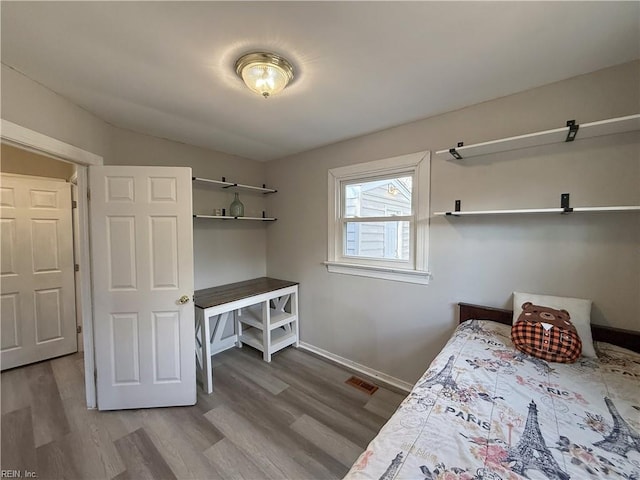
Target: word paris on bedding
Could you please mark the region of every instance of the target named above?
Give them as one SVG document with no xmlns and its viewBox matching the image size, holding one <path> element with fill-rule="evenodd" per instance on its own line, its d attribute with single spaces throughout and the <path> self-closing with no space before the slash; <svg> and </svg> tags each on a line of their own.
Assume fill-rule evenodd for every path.
<svg viewBox="0 0 640 480">
<path fill-rule="evenodd" d="M 506 480 L 539 479 L 565 480 L 600 479 L 640 479 L 640 354 L 607 343 L 595 342 L 596 356 L 581 356 L 572 363 L 551 362 L 516 349 L 511 340 L 511 326 L 485 320 L 469 320 L 459 326 L 448 343 L 381 431 L 351 468 L 345 479 Z"/>
</svg>

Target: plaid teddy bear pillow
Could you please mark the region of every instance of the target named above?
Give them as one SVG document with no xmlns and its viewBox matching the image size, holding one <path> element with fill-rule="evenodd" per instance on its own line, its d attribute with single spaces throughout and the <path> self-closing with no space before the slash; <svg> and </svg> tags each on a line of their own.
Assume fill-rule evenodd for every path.
<svg viewBox="0 0 640 480">
<path fill-rule="evenodd" d="M 525 302 L 522 306 L 522 312 L 516 322 L 512 327 L 511 334 L 512 341 L 517 349 L 523 352 L 550 362 L 573 363 L 580 357 L 582 349 L 582 343 L 574 326 L 571 322 L 569 313 L 565 310 L 558 310 L 544 306 L 535 305 L 530 302 Z"/>
</svg>

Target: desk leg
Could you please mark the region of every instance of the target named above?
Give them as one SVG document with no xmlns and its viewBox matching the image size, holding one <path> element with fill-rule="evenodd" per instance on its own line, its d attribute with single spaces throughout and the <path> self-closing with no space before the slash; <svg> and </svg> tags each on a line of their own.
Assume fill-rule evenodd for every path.
<svg viewBox="0 0 640 480">
<path fill-rule="evenodd" d="M 236 345 L 237 348 L 242 348 L 243 345 L 241 341 L 242 331 L 242 321 L 241 323 L 240 318 L 242 315 L 242 309 L 238 309 L 234 311 L 235 329 L 235 333 L 237 338 Z"/>
<path fill-rule="evenodd" d="M 210 319 L 207 313 L 207 310 L 204 311 L 201 333 L 202 337 L 201 339 L 203 351 L 202 365 L 203 367 L 203 374 L 202 378 L 204 391 L 208 394 L 212 393 L 213 387 L 211 356 L 211 346 L 210 323 Z"/>
<path fill-rule="evenodd" d="M 263 360 L 267 362 L 271 362 L 271 332 L 269 328 L 270 322 L 270 301 L 266 299 L 266 301 L 262 303 L 262 328 L 263 340 Z"/>
<path fill-rule="evenodd" d="M 295 316 L 296 320 L 292 324 L 292 328 L 295 334 L 295 338 L 296 340 L 294 345 L 297 349 L 299 346 L 299 327 L 298 304 L 298 291 L 297 286 L 295 292 L 291 296 L 290 301 L 290 305 L 291 313 Z"/>
</svg>

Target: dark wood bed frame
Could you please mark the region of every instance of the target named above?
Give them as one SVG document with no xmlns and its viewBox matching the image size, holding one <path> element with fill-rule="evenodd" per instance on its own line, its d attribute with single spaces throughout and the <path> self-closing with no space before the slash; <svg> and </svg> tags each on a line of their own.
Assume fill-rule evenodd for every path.
<svg viewBox="0 0 640 480">
<path fill-rule="evenodd" d="M 591 324 L 591 328 L 593 340 L 605 342 L 620 346 L 636 352 L 640 352 L 640 332 Z M 472 319 L 481 319 L 494 321 L 508 325 L 512 325 L 513 311 L 504 309 L 483 306 L 465 303 L 458 303 L 460 311 L 460 323 Z"/>
</svg>

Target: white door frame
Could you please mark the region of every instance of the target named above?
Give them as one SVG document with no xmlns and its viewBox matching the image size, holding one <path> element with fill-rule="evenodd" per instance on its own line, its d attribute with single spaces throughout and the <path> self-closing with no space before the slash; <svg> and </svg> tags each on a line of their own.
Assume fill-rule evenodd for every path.
<svg viewBox="0 0 640 480">
<path fill-rule="evenodd" d="M 74 163 L 77 167 L 78 206 L 79 226 L 79 249 L 78 256 L 80 268 L 79 275 L 81 282 L 79 291 L 80 296 L 84 351 L 85 385 L 87 408 L 96 408 L 95 360 L 94 355 L 93 328 L 89 234 L 87 167 L 98 165 L 103 165 L 103 157 L 3 119 L 1 119 L 0 134 L 0 141 L 13 146 L 55 159 Z"/>
</svg>

